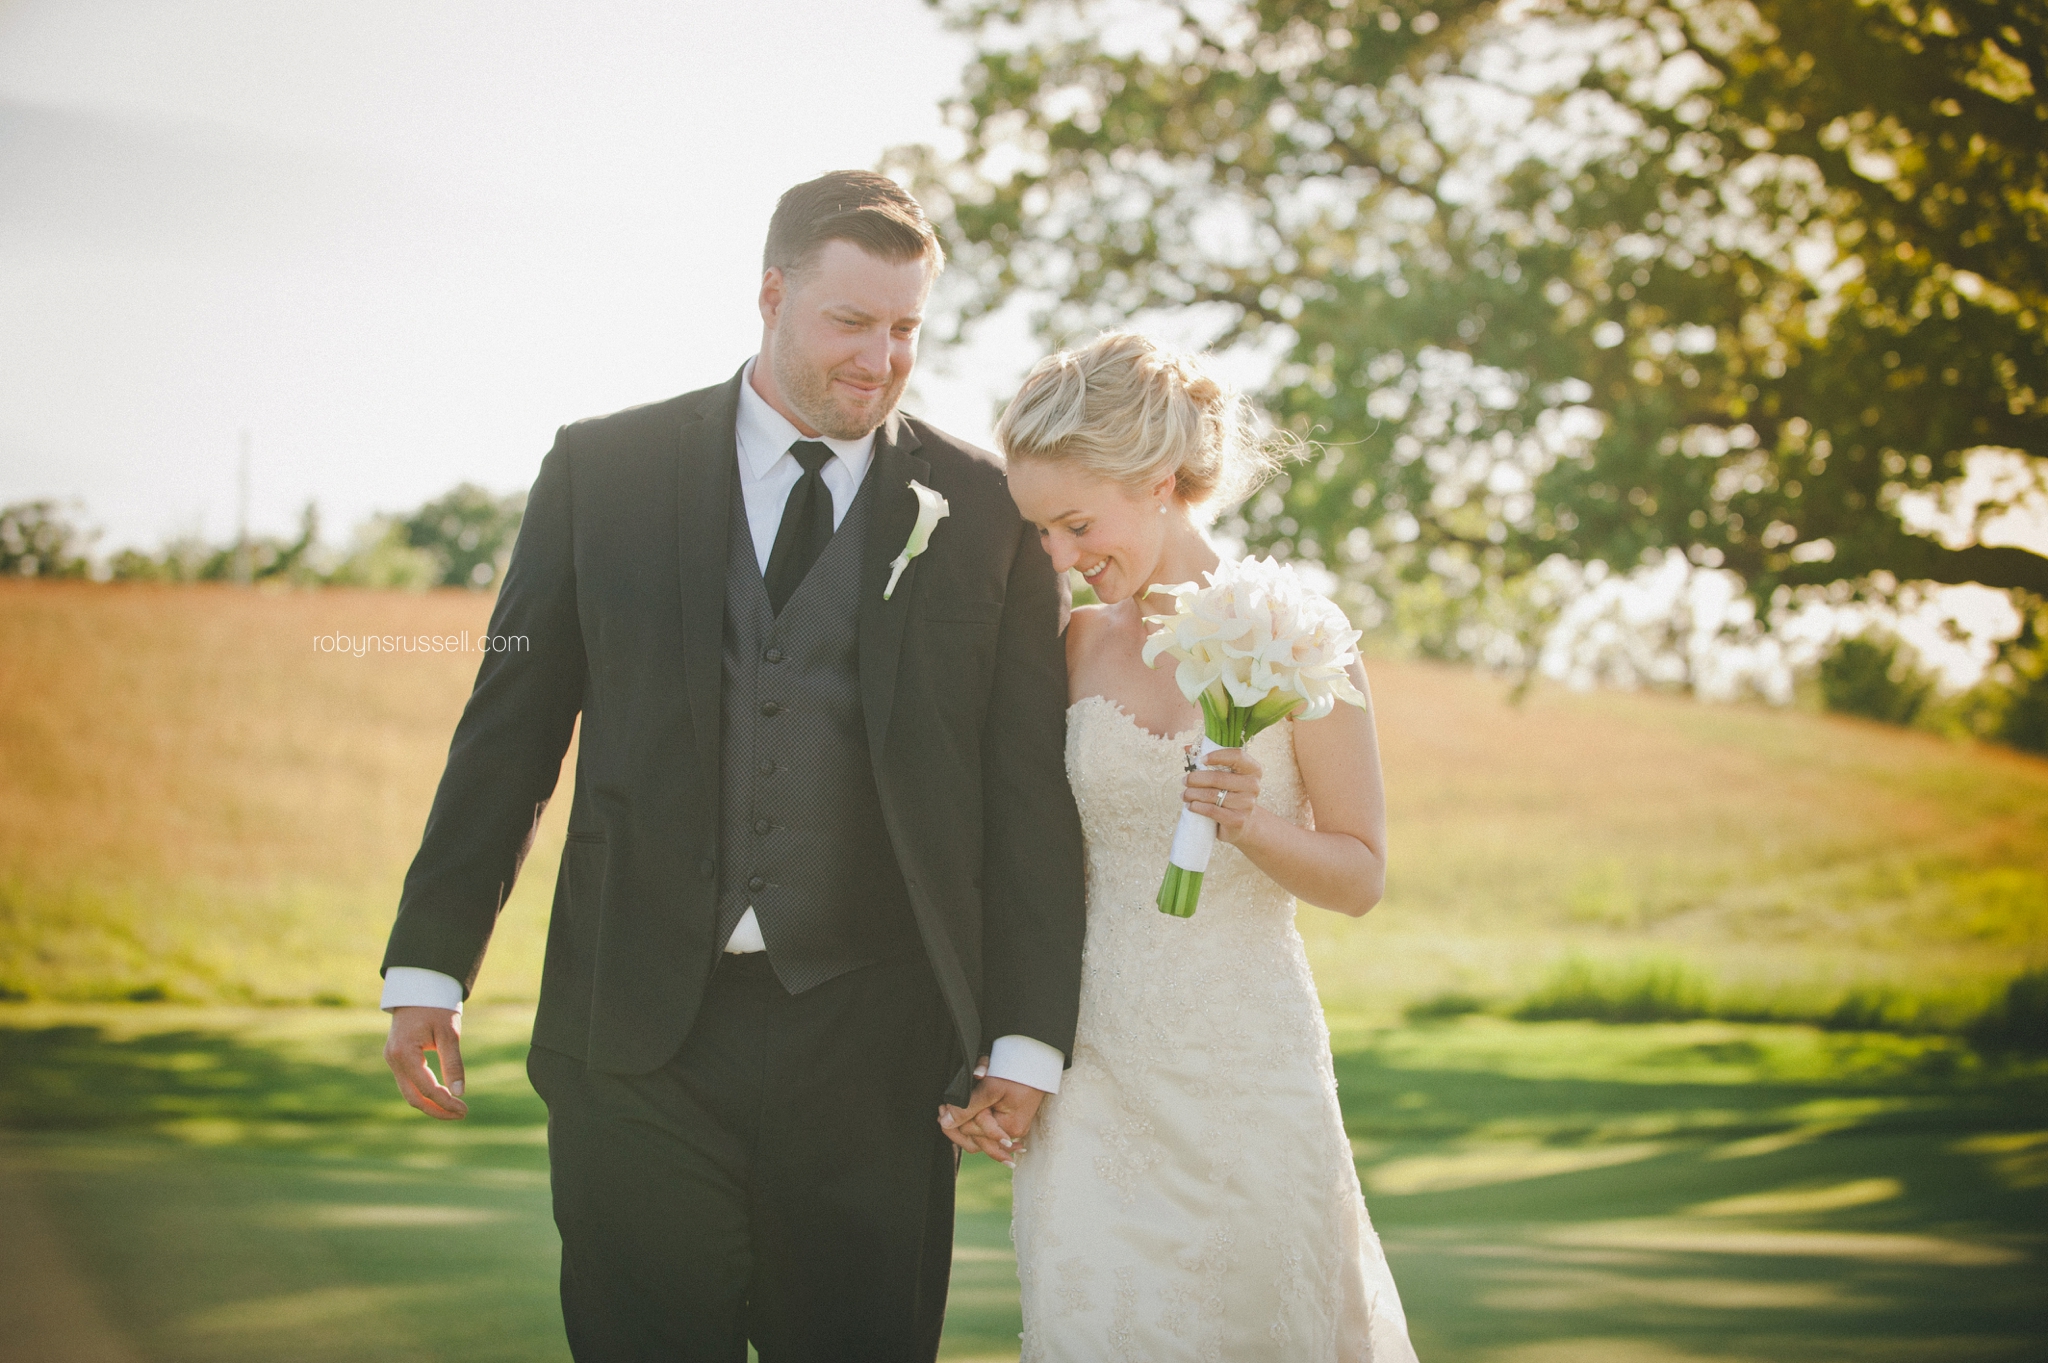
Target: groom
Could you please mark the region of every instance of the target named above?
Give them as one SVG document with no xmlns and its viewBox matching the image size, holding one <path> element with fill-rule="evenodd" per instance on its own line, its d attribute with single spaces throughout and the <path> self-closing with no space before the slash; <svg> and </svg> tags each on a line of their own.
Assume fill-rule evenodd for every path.
<svg viewBox="0 0 2048 1363">
<path fill-rule="evenodd" d="M 490 630 L 529 639 L 530 652 L 487 654 L 455 736 L 384 960 L 389 1062 L 408 1101 L 434 1117 L 462 1117 L 459 1012 L 581 716 L 575 792 L 554 900 L 528 1073 L 546 1103 L 565 1326 L 577 1360 L 744 1360 L 750 1338 L 764 1361 L 933 1358 L 950 1270 L 955 1145 L 1021 1135 L 1073 1045 L 1082 929 L 1081 833 L 1063 772 L 1065 678 L 1058 581 L 991 457 L 897 412 L 941 248 L 917 203 L 885 176 L 840 171 L 787 191 L 765 244 L 759 353 L 724 384 L 563 428 L 535 483 Z M 919 515 L 912 480 L 942 495 L 951 510 L 884 596 Z"/>
</svg>

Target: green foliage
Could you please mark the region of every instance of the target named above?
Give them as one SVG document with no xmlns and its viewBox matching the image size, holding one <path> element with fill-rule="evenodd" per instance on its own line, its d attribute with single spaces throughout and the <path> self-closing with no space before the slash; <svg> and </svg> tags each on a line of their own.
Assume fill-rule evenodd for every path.
<svg viewBox="0 0 2048 1363">
<path fill-rule="evenodd" d="M 2048 1054 L 2048 969 L 2035 969 L 2016 978 L 2009 984 L 2002 997 L 1971 1024 L 1966 1033 L 1975 1045 L 1991 1053 Z"/>
<path fill-rule="evenodd" d="M 1876 591 L 1915 578 L 2048 590 L 2048 559 L 2022 549 L 1946 543 L 1907 530 L 1898 497 L 1955 480 L 1979 448 L 2013 450 L 2039 471 L 2048 438 L 2048 10 L 1988 0 L 1913 8 L 1897 0 L 1540 0 L 1508 10 L 1495 0 L 1246 0 L 1206 6 L 1109 6 L 1025 0 L 937 0 L 981 45 L 952 112 L 968 143 L 954 165 L 906 154 L 985 308 L 1017 293 L 1049 301 L 1043 329 L 1057 340 L 1153 307 L 1206 309 L 1225 340 L 1272 335 L 1286 350 L 1269 404 L 1287 426 L 1326 441 L 1319 455 L 1247 508 L 1250 541 L 1391 589 L 1434 576 L 1477 603 L 1552 555 L 1625 567 L 1670 550 L 1738 572 L 1761 603 L 1783 588 L 1840 583 Z"/>
<path fill-rule="evenodd" d="M 1900 645 L 1895 641 L 1879 642 L 1859 637 L 1841 640 L 1820 664 L 1819 681 L 1824 705 L 1828 710 L 1900 725 L 1911 725 L 1933 692 L 1933 681 L 1914 670 L 1910 653 L 1902 657 Z"/>
<path fill-rule="evenodd" d="M 89 567 L 85 552 L 92 536 L 74 525 L 55 501 L 44 499 L 10 505 L 0 509 L 0 576 L 54 578 L 73 578 L 85 576 Z"/>
<path fill-rule="evenodd" d="M 1674 962 L 1654 962 L 1602 968 L 1576 956 L 1565 961 L 1546 982 L 1514 1009 L 1513 1017 L 1526 1021 L 1585 1020 L 1620 1023 L 1680 1021 L 1713 1016 L 1708 984 L 1689 968 Z"/>
<path fill-rule="evenodd" d="M 327 585 L 391 589 L 421 590 L 442 584 L 448 574 L 448 564 L 442 555 L 413 545 L 403 519 L 380 514 L 357 528 L 350 551 L 327 575 Z"/>
<path fill-rule="evenodd" d="M 480 589 L 495 586 L 507 563 L 523 513 L 524 493 L 500 497 L 466 481 L 397 522 L 407 545 L 432 555 L 440 566 L 439 585 Z"/>
<path fill-rule="evenodd" d="M 1996 689 L 1999 701 L 1996 734 L 1999 740 L 2021 750 L 2048 753 L 2048 631 L 2043 628 L 2048 616 L 2037 603 L 2027 616 L 2021 634 L 2005 646 L 1990 685 Z"/>
<path fill-rule="evenodd" d="M 176 537 L 155 554 L 127 547 L 108 559 L 108 574 L 113 580 L 166 582 L 279 581 L 297 585 L 416 589 L 447 585 L 479 589 L 495 587 L 508 561 L 523 512 L 524 493 L 499 496 L 465 482 L 407 515 L 374 515 L 356 529 L 345 551 L 320 546 L 318 509 L 310 502 L 302 511 L 299 535 L 291 540 L 268 536 L 252 538 L 247 546 L 211 544 L 196 536 Z M 33 503 L 0 514 L 9 518 L 23 512 L 21 539 L 35 533 L 51 544 L 78 545 L 82 539 L 55 515 L 51 503 Z M 13 523 L 0 520 L 0 569 L 36 576 L 35 563 L 52 561 L 49 550 L 22 560 L 28 569 L 11 568 L 5 548 Z M 66 558 L 66 575 L 81 575 L 87 570 L 84 558 Z M 32 523 L 25 517 L 32 513 L 43 518 Z"/>
<path fill-rule="evenodd" d="M 1451 991 L 1432 996 L 1409 1005 L 1403 1012 L 1404 1017 L 1411 1025 L 1445 1021 L 1485 1011 L 1487 1002 L 1473 994 L 1457 991 Z"/>
<path fill-rule="evenodd" d="M 1662 1023 L 1712 1019 L 1738 1023 L 1814 1026 L 1831 1032 L 1958 1036 L 1986 1052 L 2048 1052 L 2048 971 L 2034 970 L 2012 979 L 1988 1003 L 1982 993 L 1922 991 L 1866 982 L 1843 989 L 1781 988 L 1762 994 L 1754 988 L 1721 989 L 1698 970 L 1672 959 L 1598 963 L 1574 956 L 1559 964 L 1546 981 L 1506 1012 L 1518 1021 L 1584 1021 L 1627 1024 Z M 1421 1003 L 1409 1011 L 1410 1021 L 1431 1020 L 1484 1010 L 1481 1003 L 1461 995 L 1447 995 Z"/>
<path fill-rule="evenodd" d="M 310 502 L 301 510 L 299 535 L 292 541 L 273 536 L 252 537 L 246 544 L 211 545 L 193 535 L 174 539 L 155 555 L 131 548 L 117 552 L 110 561 L 110 575 L 116 581 L 198 582 L 279 581 L 302 585 L 316 585 L 321 576 L 316 560 L 318 555 L 319 517 L 316 505 Z"/>
</svg>

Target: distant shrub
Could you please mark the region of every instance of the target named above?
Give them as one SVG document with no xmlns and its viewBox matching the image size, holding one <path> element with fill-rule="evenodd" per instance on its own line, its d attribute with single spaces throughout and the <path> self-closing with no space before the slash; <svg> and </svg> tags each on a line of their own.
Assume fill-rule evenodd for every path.
<svg viewBox="0 0 2048 1363">
<path fill-rule="evenodd" d="M 1915 669 L 1910 653 L 1903 656 L 1897 641 L 1879 642 L 1860 637 L 1841 640 L 1820 664 L 1819 681 L 1824 706 L 1830 711 L 1869 718 L 1896 725 L 1910 725 L 1933 693 L 1934 683 Z"/>
<path fill-rule="evenodd" d="M 2035 969 L 2019 976 L 2010 982 L 2001 997 L 1987 1008 L 1965 1030 L 1966 1037 L 1979 1049 L 1989 1053 L 2048 1054 L 2048 969 Z"/>
<path fill-rule="evenodd" d="M 299 534 L 293 541 L 274 536 L 251 537 L 245 544 L 210 545 L 196 536 L 182 536 L 169 541 L 155 554 L 129 548 L 116 552 L 107 563 L 108 575 L 117 582 L 146 581 L 172 583 L 253 581 L 280 581 L 303 585 L 315 585 L 321 578 L 314 561 L 318 552 L 319 520 L 317 507 L 310 502 L 301 510 Z"/>
<path fill-rule="evenodd" d="M 1512 1015 L 1521 1020 L 1588 1020 L 1624 1023 L 1691 1020 L 1713 1015 L 1711 990 L 1703 979 L 1682 965 L 1670 962 L 1648 962 L 1600 968 L 1574 957 L 1560 966 L 1550 979 L 1518 1006 Z"/>
<path fill-rule="evenodd" d="M 1997 732 L 1998 739 L 2010 746 L 2030 752 L 2048 752 L 2048 670 L 2038 675 L 2021 677 L 2011 686 Z"/>
<path fill-rule="evenodd" d="M 0 576 L 39 578 L 75 578 L 87 575 L 88 563 L 85 551 L 93 535 L 76 527 L 56 502 L 44 499 L 0 507 Z"/>
<path fill-rule="evenodd" d="M 1404 1018 L 1411 1023 L 1441 1022 L 1483 1011 L 1487 1006 L 1485 1001 L 1473 995 L 1454 991 L 1444 993 L 1410 1004 L 1404 1011 Z"/>
<path fill-rule="evenodd" d="M 1903 1033 L 1944 1030 L 1936 1011 L 1925 1001 L 1888 987 L 1864 985 L 1852 988 L 1831 1008 L 1814 1020 L 1825 1029 L 1836 1031 L 1885 1031 Z"/>
<path fill-rule="evenodd" d="M 432 554 L 440 566 L 440 585 L 479 589 L 496 586 L 511 553 L 523 515 L 525 500 L 523 492 L 500 496 L 466 481 L 398 522 L 409 547 Z"/>
</svg>

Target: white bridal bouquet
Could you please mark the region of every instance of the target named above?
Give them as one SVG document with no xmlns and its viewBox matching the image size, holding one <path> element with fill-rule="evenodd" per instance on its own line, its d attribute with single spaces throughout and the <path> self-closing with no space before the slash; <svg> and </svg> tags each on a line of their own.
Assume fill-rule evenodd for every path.
<svg viewBox="0 0 2048 1363">
<path fill-rule="evenodd" d="M 1208 586 L 1186 583 L 1160 589 L 1177 599 L 1173 614 L 1145 617 L 1155 628 L 1142 653 L 1148 667 L 1163 653 L 1177 658 L 1176 681 L 1182 693 L 1204 711 L 1204 735 L 1196 761 L 1221 748 L 1240 748 L 1257 733 L 1284 718 L 1313 719 L 1328 715 L 1340 699 L 1363 707 L 1366 699 L 1347 675 L 1361 637 L 1334 603 L 1310 590 L 1292 568 L 1268 558 L 1226 562 L 1205 575 Z M 1215 822 L 1183 809 L 1158 898 L 1160 911 L 1183 918 L 1194 914 L 1216 833 Z"/>
</svg>

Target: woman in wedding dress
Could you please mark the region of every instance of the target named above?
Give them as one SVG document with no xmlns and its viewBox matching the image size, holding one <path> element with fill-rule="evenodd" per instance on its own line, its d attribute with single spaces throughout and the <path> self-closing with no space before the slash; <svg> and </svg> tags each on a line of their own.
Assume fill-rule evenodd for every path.
<svg viewBox="0 0 2048 1363">
<path fill-rule="evenodd" d="M 1015 499 L 1060 570 L 1078 569 L 1102 604 L 1075 609 L 1067 635 L 1070 683 L 1067 766 L 1087 840 L 1087 922 L 1078 1033 L 1071 1066 L 1014 1158 L 1015 1219 L 1026 1361 L 1187 1360 L 1398 1363 L 1415 1359 L 1394 1281 L 1366 1211 L 1338 1104 L 1328 1034 L 1294 918 L 1296 899 L 1355 917 L 1374 907 L 1384 884 L 1384 812 L 1377 746 L 1370 709 L 1341 703 L 1325 719 L 1280 723 L 1196 769 L 1185 754 L 1201 734 L 1201 712 L 1178 691 L 1171 668 L 1144 665 L 1145 615 L 1173 611 L 1157 587 L 1197 579 L 1220 560 L 1202 532 L 1203 510 L 1248 492 L 1273 461 L 1253 435 L 1248 406 L 1197 365 L 1132 334 L 1112 334 L 1039 363 L 997 429 Z M 1193 918 L 1173 918 L 1155 907 L 1174 826 L 1183 806 L 1215 821 L 1219 839 Z"/>
</svg>

